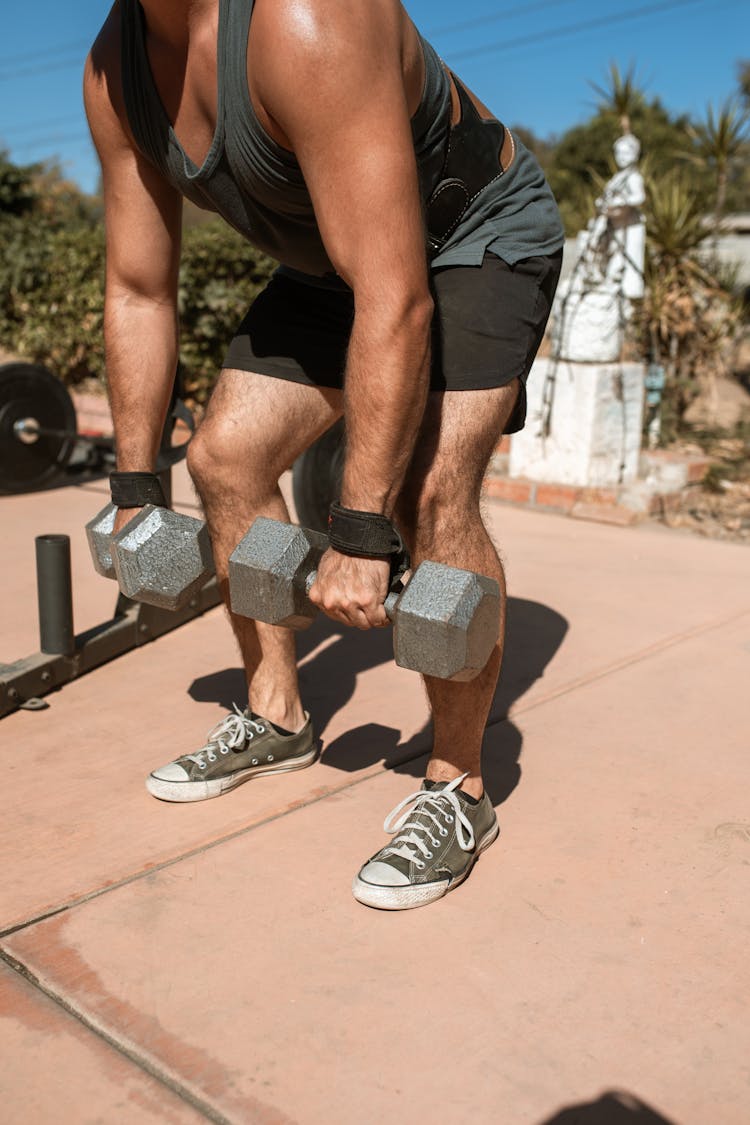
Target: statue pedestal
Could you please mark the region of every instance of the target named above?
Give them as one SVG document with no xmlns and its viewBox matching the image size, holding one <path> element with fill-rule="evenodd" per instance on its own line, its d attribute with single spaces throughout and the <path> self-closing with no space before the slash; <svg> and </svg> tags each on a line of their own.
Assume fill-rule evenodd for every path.
<svg viewBox="0 0 750 1125">
<path fill-rule="evenodd" d="M 644 399 L 645 364 L 635 362 L 599 363 L 556 360 L 546 357 L 536 359 L 528 379 L 528 409 L 525 429 L 511 438 L 510 477 L 524 477 L 531 480 L 594 487 L 606 487 L 634 481 L 638 474 Z M 550 432 L 545 438 L 542 433 L 545 386 L 549 375 L 554 377 Z"/>
</svg>

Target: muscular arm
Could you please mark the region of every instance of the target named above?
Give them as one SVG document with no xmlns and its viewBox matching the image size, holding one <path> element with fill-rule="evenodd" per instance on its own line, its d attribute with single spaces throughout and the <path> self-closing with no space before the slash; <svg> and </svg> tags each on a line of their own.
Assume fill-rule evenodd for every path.
<svg viewBox="0 0 750 1125">
<path fill-rule="evenodd" d="M 432 305 L 428 287 L 423 221 L 409 115 L 402 72 L 407 23 L 400 4 L 387 0 L 260 0 L 253 17 L 252 62 L 262 106 L 288 139 L 303 169 L 326 249 L 340 276 L 353 288 L 355 316 L 347 363 L 345 397 L 348 447 L 341 500 L 348 507 L 391 514 L 411 455 L 425 403 L 429 376 L 429 348 Z"/>
<path fill-rule="evenodd" d="M 177 280 L 179 262 L 181 198 L 137 151 L 126 125 L 120 85 L 118 17 L 114 8 L 87 60 L 84 79 L 84 98 L 91 131 L 102 166 L 106 229 L 105 352 L 108 387 L 117 447 L 118 469 L 153 471 L 168 406 L 178 357 Z"/>
</svg>

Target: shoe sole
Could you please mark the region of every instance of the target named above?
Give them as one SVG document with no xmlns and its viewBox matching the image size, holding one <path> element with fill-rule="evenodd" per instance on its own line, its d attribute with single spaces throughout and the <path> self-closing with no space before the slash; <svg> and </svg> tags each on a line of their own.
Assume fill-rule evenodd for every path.
<svg viewBox="0 0 750 1125">
<path fill-rule="evenodd" d="M 252 766 L 225 777 L 203 781 L 170 782 L 159 779 L 151 775 L 146 779 L 146 788 L 151 795 L 160 800 L 176 803 L 196 802 L 217 797 L 253 778 L 276 773 L 288 772 L 308 767 L 316 761 L 320 752 L 319 747 L 315 746 L 307 755 L 270 765 Z"/>
<path fill-rule="evenodd" d="M 485 850 L 497 839 L 500 829 L 497 821 L 478 843 L 476 850 L 464 873 L 454 880 L 434 883 L 391 887 L 375 885 L 361 880 L 359 875 L 355 876 L 352 886 L 353 895 L 358 902 L 373 908 L 392 911 L 417 908 L 434 902 L 459 886 L 467 879 L 480 855 Z"/>
</svg>

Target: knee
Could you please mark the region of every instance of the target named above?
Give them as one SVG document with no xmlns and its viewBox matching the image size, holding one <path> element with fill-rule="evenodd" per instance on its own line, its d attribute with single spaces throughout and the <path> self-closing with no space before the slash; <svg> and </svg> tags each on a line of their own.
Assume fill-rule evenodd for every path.
<svg viewBox="0 0 750 1125">
<path fill-rule="evenodd" d="M 253 496 L 263 494 L 274 488 L 277 478 L 272 479 L 272 459 L 255 447 L 247 434 L 239 434 L 236 424 L 218 419 L 210 419 L 202 423 L 191 440 L 187 455 L 187 467 L 192 480 L 200 496 L 204 499 L 218 496 L 252 492 Z"/>
<path fill-rule="evenodd" d="M 189 474 L 194 484 L 200 493 L 214 481 L 218 467 L 218 460 L 216 453 L 218 446 L 211 431 L 213 428 L 204 423 L 198 429 L 189 443 L 186 461 Z"/>
</svg>

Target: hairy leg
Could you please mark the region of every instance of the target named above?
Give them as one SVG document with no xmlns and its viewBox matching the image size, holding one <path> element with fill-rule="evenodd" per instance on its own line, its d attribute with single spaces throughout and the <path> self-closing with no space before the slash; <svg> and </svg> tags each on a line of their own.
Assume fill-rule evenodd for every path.
<svg viewBox="0 0 750 1125">
<path fill-rule="evenodd" d="M 480 509 L 481 484 L 490 458 L 515 404 L 519 386 L 516 380 L 510 386 L 484 391 L 456 391 L 430 395 L 415 453 L 398 506 L 397 520 L 410 547 L 414 566 L 424 559 L 475 571 L 497 579 L 501 590 L 500 640 L 483 671 L 473 680 L 463 684 L 424 676 L 434 722 L 434 748 L 426 776 L 432 780 L 450 780 L 463 773 L 470 774 L 461 787 L 474 797 L 482 795 L 481 750 L 483 734 L 501 666 L 505 625 L 505 580 L 502 565 L 484 524 Z"/>
<path fill-rule="evenodd" d="M 254 711 L 287 730 L 296 731 L 303 725 L 304 717 L 299 695 L 293 632 L 263 624 L 232 614 L 229 609 L 228 558 L 256 517 L 264 516 L 289 522 L 290 517 L 277 483 L 282 473 L 290 467 L 296 458 L 342 414 L 342 394 L 338 391 L 314 387 L 237 370 L 223 370 L 212 396 L 208 410 L 189 448 L 188 467 L 203 504 L 211 537 L 218 579 L 246 670 L 249 705 Z"/>
</svg>

